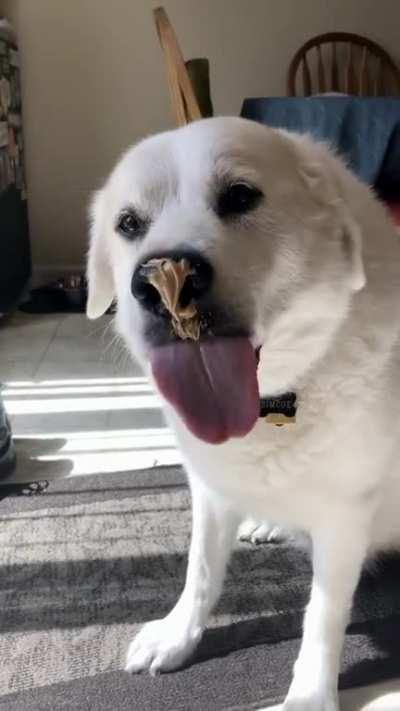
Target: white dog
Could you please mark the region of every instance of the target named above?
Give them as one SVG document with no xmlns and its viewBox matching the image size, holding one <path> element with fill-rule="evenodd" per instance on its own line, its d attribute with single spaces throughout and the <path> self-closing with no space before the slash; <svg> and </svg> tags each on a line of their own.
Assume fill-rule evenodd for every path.
<svg viewBox="0 0 400 711">
<path fill-rule="evenodd" d="M 354 591 L 367 555 L 400 543 L 400 448 L 399 427 L 400 243 L 383 206 L 327 147 L 308 138 L 231 117 L 203 120 L 148 139 L 127 152 L 95 199 L 88 270 L 89 284 L 88 316 L 96 319 L 117 297 L 117 324 L 131 351 L 151 375 L 165 402 L 166 414 L 175 431 L 185 460 L 193 499 L 193 530 L 185 588 L 175 607 L 165 618 L 146 624 L 130 646 L 126 669 L 132 672 L 170 670 L 180 666 L 194 650 L 222 587 L 226 566 L 240 521 L 247 517 L 305 531 L 311 536 L 314 579 L 305 618 L 302 644 L 284 711 L 338 711 L 337 682 L 341 649 Z M 190 304 L 200 316 L 200 340 L 183 340 L 173 334 L 170 317 L 157 289 L 147 281 L 145 265 L 153 256 L 180 264 L 184 257 L 191 270 L 179 295 L 181 306 Z M 280 396 L 290 391 L 296 395 L 296 422 L 277 427 L 259 417 L 259 397 Z"/>
</svg>

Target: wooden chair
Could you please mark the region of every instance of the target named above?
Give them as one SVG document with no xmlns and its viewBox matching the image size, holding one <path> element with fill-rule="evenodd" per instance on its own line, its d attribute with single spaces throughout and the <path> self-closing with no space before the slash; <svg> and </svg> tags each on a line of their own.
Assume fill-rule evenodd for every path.
<svg viewBox="0 0 400 711">
<path fill-rule="evenodd" d="M 303 95 L 307 96 L 318 93 L 334 92 L 365 96 L 396 95 L 400 93 L 400 71 L 388 53 L 376 43 L 359 35 L 349 33 L 336 32 L 319 35 L 309 40 L 298 50 L 291 62 L 288 73 L 287 91 L 289 96 L 298 96 L 297 87 L 302 82 Z"/>
<path fill-rule="evenodd" d="M 212 115 L 213 111 L 210 94 L 209 67 L 208 59 L 203 58 L 190 60 L 185 62 L 175 33 L 164 7 L 157 7 L 153 12 L 155 22 L 160 42 L 165 58 L 168 84 L 173 111 L 178 126 L 184 125 L 192 121 Z"/>
</svg>

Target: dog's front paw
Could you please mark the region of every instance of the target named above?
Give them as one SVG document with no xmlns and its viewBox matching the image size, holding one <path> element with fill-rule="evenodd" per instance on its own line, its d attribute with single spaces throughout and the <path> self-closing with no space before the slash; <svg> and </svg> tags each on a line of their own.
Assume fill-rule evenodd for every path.
<svg viewBox="0 0 400 711">
<path fill-rule="evenodd" d="M 136 673 L 148 669 L 153 676 L 161 671 L 169 671 L 180 667 L 192 653 L 201 637 L 202 630 L 198 627 L 194 629 L 180 625 L 178 620 L 168 616 L 162 619 L 146 623 L 129 646 L 125 670 L 131 673 Z"/>
<path fill-rule="evenodd" d="M 338 696 L 336 692 L 317 692 L 315 693 L 311 692 L 300 695 L 297 695 L 290 692 L 283 705 L 282 711 L 340 711 L 339 709 Z"/>
</svg>

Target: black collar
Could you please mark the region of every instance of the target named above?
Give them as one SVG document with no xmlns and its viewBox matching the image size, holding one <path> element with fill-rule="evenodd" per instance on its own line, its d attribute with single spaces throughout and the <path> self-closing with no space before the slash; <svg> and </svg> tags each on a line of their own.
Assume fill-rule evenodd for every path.
<svg viewBox="0 0 400 711">
<path fill-rule="evenodd" d="M 280 426 L 286 424 L 290 424 L 296 422 L 296 412 L 297 408 L 296 401 L 296 393 L 292 392 L 289 392 L 281 395 L 260 397 L 260 412 L 259 417 L 264 419 L 266 422 Z"/>
</svg>

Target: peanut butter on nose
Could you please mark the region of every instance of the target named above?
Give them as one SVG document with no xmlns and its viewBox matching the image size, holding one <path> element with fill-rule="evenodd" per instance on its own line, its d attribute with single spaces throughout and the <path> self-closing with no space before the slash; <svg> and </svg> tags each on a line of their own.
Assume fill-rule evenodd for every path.
<svg viewBox="0 0 400 711">
<path fill-rule="evenodd" d="M 199 340 L 200 334 L 200 325 L 199 316 L 195 305 L 192 300 L 188 305 L 183 307 L 179 302 L 179 298 L 183 287 L 187 277 L 194 273 L 187 259 L 183 258 L 178 262 L 171 259 L 156 258 L 148 261 L 144 266 L 147 272 L 147 280 L 159 292 L 161 300 L 164 306 L 171 315 L 172 326 L 175 333 L 178 337 L 184 340 L 188 339 Z"/>
</svg>

